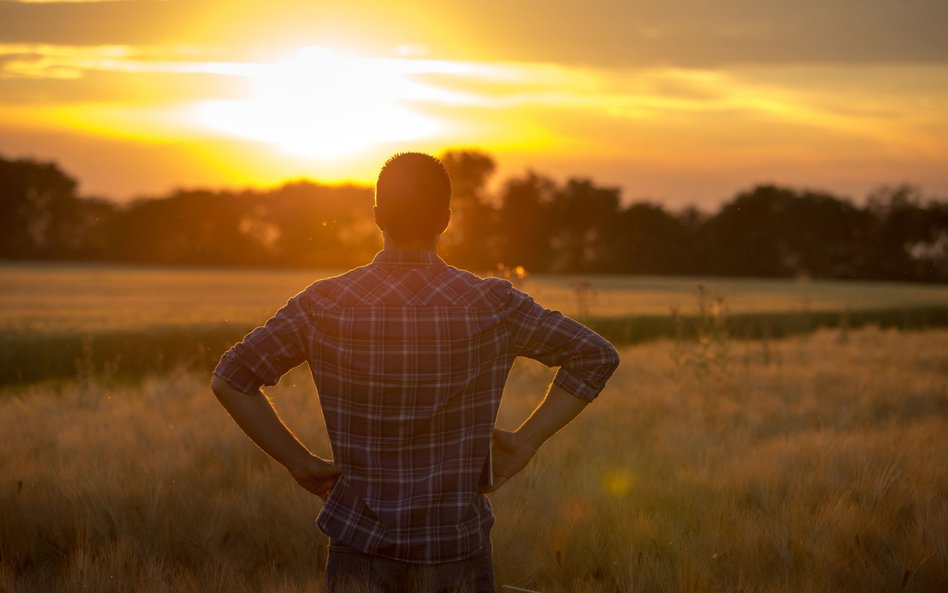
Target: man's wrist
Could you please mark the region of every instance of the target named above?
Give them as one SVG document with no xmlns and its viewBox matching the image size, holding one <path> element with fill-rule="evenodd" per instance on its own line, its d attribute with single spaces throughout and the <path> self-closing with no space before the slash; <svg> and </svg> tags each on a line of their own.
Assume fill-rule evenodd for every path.
<svg viewBox="0 0 948 593">
<path fill-rule="evenodd" d="M 312 463 L 315 456 L 304 447 L 301 444 L 299 450 L 295 451 L 284 459 L 278 460 L 290 473 L 295 475 L 304 472 Z"/>
<path fill-rule="evenodd" d="M 543 435 L 535 430 L 526 423 L 513 433 L 517 440 L 518 447 L 531 449 L 535 451 L 539 449 L 546 439 Z"/>
</svg>

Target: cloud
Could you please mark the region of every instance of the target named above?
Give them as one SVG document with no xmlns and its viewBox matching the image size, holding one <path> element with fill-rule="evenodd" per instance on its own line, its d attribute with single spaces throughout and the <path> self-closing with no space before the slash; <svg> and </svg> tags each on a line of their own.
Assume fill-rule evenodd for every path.
<svg viewBox="0 0 948 593">
<path fill-rule="evenodd" d="M 0 2 L 0 43 L 101 44 L 146 44 L 167 43 L 240 47 L 319 44 L 330 40 L 383 45 L 413 44 L 428 46 L 434 54 L 450 59 L 480 59 L 549 62 L 617 67 L 672 66 L 709 68 L 740 64 L 787 64 L 948 63 L 948 36 L 944 35 L 944 23 L 948 21 L 948 4 L 942 0 L 824 0 L 820 1 L 668 0 L 661 3 L 642 0 L 549 0 L 543 3 L 484 0 L 474 3 L 451 3 L 429 0 L 407 4 L 368 0 L 353 0 L 343 3 L 295 0 L 273 0 L 267 3 L 218 0 L 180 0 L 163 2 L 96 2 L 47 4 Z"/>
<path fill-rule="evenodd" d="M 155 2 L 164 2 L 170 0 L 8 0 L 13 3 L 26 4 L 86 4 L 112 2 L 124 1 Z"/>
<path fill-rule="evenodd" d="M 948 21 L 948 4 L 942 0 L 832 0 L 795 2 L 724 0 L 713 2 L 670 0 L 663 2 L 630 1 L 552 2 L 539 11 L 534 3 L 503 3 L 499 0 L 483 0 L 471 28 L 489 32 L 489 47 L 503 48 L 504 53 L 517 53 L 524 59 L 547 59 L 562 63 L 592 63 L 615 66 L 656 64 L 687 67 L 716 67 L 739 64 L 770 63 L 828 63 L 943 62 L 948 60 L 948 42 L 944 33 L 944 23 Z"/>
<path fill-rule="evenodd" d="M 180 24 L 187 13 L 186 6 L 178 2 L 134 1 L 119 1 L 104 2 L 68 2 L 44 3 L 0 2 L 0 43 L 29 43 L 75 45 L 155 44 L 174 41 L 175 23 Z"/>
<path fill-rule="evenodd" d="M 135 73 L 102 71 L 81 71 L 81 78 L 52 77 L 34 78 L 13 78 L 0 76 L 0 110 L 5 106 L 30 106 L 37 108 L 46 105 L 78 105 L 90 103 L 108 105 L 164 105 L 189 102 L 198 99 L 230 99 L 242 96 L 245 92 L 244 82 L 232 77 L 211 75 L 206 73 L 160 72 Z M 0 69 L 4 59 L 0 58 Z"/>
<path fill-rule="evenodd" d="M 509 2 L 482 0 L 478 3 L 284 0 L 265 3 L 246 0 L 183 0 L 163 2 L 113 2 L 49 4 L 0 3 L 0 129 L 7 147 L 12 129 L 76 132 L 95 139 L 137 134 L 133 141 L 156 144 L 187 139 L 198 148 L 211 136 L 221 145 L 262 147 L 216 129 L 195 128 L 190 108 L 197 104 L 243 104 L 251 112 L 286 112 L 285 97 L 321 96 L 321 87 L 306 82 L 319 74 L 286 60 L 296 48 L 318 44 L 338 51 L 369 69 L 339 68 L 370 88 L 394 73 L 404 78 L 405 92 L 389 98 L 393 103 L 442 123 L 445 131 L 430 142 L 476 144 L 519 166 L 549 164 L 565 171 L 589 173 L 630 186 L 652 169 L 699 188 L 682 170 L 709 176 L 718 168 L 730 171 L 729 185 L 780 170 L 810 182 L 806 170 L 845 171 L 853 179 L 918 173 L 917 180 L 934 179 L 930 171 L 944 169 L 948 128 L 948 45 L 940 29 L 948 19 L 948 2 L 827 0 L 792 4 L 770 0 L 705 2 L 616 0 Z M 261 103 L 260 89 L 274 90 L 273 74 L 280 74 L 290 90 Z M 240 161 L 241 174 L 263 176 L 255 152 Z M 276 151 L 268 175 L 288 173 Z"/>
<path fill-rule="evenodd" d="M 432 114 L 453 124 L 456 133 L 490 145 L 501 137 L 525 139 L 551 147 L 569 145 L 587 135 L 591 150 L 608 151 L 622 145 L 621 137 L 563 129 L 564 121 L 580 122 L 590 130 L 628 120 L 641 127 L 658 122 L 679 134 L 691 128 L 720 133 L 714 122 L 723 121 L 746 128 L 765 129 L 771 125 L 790 125 L 868 141 L 918 147 L 932 143 L 926 130 L 943 130 L 948 88 L 931 81 L 944 80 L 945 66 L 849 66 L 711 69 L 670 67 L 598 68 L 526 62 L 470 62 L 409 57 L 357 57 L 317 48 L 301 49 L 277 62 L 208 60 L 190 48 L 118 46 L 61 46 L 13 44 L 0 47 L 0 103 L 11 105 L 111 105 L 122 109 L 216 101 L 212 106 L 220 113 L 226 101 L 237 122 L 255 121 L 266 129 L 277 129 L 258 115 L 251 118 L 246 112 L 286 114 L 291 105 L 303 112 L 325 103 L 327 113 L 344 97 L 350 111 L 360 98 L 380 96 L 370 90 L 374 84 L 394 106 Z M 226 130 L 242 127 L 228 122 Z"/>
<path fill-rule="evenodd" d="M 10 44 L 0 46 L 0 105 L 77 105 L 86 104 L 139 105 L 170 104 L 210 98 L 221 99 L 238 97 L 246 92 L 246 81 L 227 73 L 227 63 L 211 61 L 192 48 L 130 46 L 81 46 Z"/>
</svg>

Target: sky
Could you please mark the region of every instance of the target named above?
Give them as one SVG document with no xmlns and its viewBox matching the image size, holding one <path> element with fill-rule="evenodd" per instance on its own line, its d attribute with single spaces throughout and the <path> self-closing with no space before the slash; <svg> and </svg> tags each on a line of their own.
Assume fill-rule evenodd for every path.
<svg viewBox="0 0 948 593">
<path fill-rule="evenodd" d="M 176 187 L 269 187 L 291 179 L 371 183 L 384 160 L 395 152 L 477 148 L 498 161 L 497 182 L 530 169 L 560 180 L 586 176 L 601 184 L 622 187 L 624 199 L 711 208 L 759 182 L 823 189 L 858 202 L 881 184 L 914 183 L 930 195 L 948 198 L 948 6 L 944 0 L 742 0 L 645 2 L 637 0 L 321 1 L 182 0 L 21 2 L 0 0 L 0 157 L 54 160 L 80 181 L 80 194 L 118 199 L 163 194 Z"/>
</svg>

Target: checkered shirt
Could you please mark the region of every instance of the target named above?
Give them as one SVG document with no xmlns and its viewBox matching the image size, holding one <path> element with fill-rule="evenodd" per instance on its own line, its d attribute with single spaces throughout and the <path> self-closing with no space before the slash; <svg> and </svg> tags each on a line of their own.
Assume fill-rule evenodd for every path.
<svg viewBox="0 0 948 593">
<path fill-rule="evenodd" d="M 257 394 L 261 385 L 275 385 L 284 373 L 305 361 L 310 366 L 326 422 L 334 460 L 343 472 L 317 518 L 317 526 L 333 540 L 370 553 L 408 562 L 437 563 L 468 558 L 485 548 L 495 516 L 479 482 L 489 451 L 492 431 L 505 382 L 515 358 L 522 355 L 559 368 L 553 382 L 579 398 L 594 400 L 619 363 L 615 349 L 601 336 L 558 312 L 544 308 L 500 278 L 483 279 L 450 266 L 432 252 L 385 249 L 369 265 L 315 283 L 288 301 L 265 325 L 254 330 L 224 355 L 214 373 L 245 394 Z"/>
</svg>

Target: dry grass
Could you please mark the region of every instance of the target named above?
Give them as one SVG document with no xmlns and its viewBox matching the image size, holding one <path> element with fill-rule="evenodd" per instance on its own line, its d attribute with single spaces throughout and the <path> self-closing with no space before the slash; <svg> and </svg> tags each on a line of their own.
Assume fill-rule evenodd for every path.
<svg viewBox="0 0 948 593">
<path fill-rule="evenodd" d="M 847 335 L 825 332 L 772 344 L 753 342 L 730 344 L 728 365 L 692 368 L 668 355 L 673 345 L 664 341 L 623 350 L 623 365 L 599 401 L 543 449 L 532 467 L 492 497 L 498 516 L 494 536 L 497 583 L 545 592 L 678 591 L 948 591 L 948 331 L 905 334 L 865 330 Z M 327 543 L 312 523 L 319 504 L 244 439 L 210 394 L 205 378 L 181 373 L 152 378 L 135 387 L 88 380 L 52 387 L 25 388 L 0 400 L 0 510 L 0 591 L 196 591 L 317 591 Z M 305 370 L 290 374 L 272 393 L 293 427 L 318 451 L 328 451 L 319 413 Z M 552 374 L 546 368 L 524 363 L 513 372 L 499 423 L 509 427 L 530 409 Z"/>
</svg>

